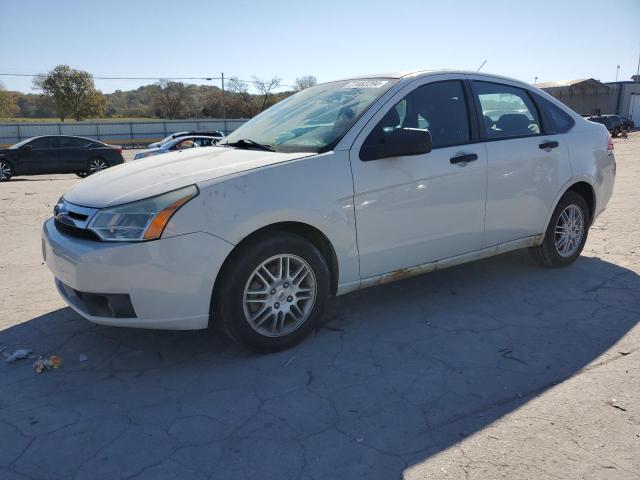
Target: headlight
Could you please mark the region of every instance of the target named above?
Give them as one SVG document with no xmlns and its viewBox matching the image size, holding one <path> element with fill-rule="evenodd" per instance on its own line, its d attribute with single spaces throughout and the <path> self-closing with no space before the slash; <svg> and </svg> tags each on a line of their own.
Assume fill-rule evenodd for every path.
<svg viewBox="0 0 640 480">
<path fill-rule="evenodd" d="M 172 191 L 161 195 L 122 205 L 99 210 L 87 227 L 104 241 L 140 241 L 160 238 L 167 224 L 175 212 L 183 205 L 199 194 L 195 184 L 187 187 Z"/>
</svg>

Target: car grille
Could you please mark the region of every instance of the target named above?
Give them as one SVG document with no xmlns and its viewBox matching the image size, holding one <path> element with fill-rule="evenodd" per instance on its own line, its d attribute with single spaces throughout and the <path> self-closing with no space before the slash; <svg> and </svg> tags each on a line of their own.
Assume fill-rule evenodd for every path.
<svg viewBox="0 0 640 480">
<path fill-rule="evenodd" d="M 55 219 L 54 224 L 56 228 L 60 233 L 78 238 L 95 241 L 100 241 L 99 237 L 95 233 L 90 230 L 74 227 L 67 224 L 62 223 L 57 219 Z"/>
<path fill-rule="evenodd" d="M 99 241 L 99 237 L 87 228 L 90 221 L 98 210 L 94 208 L 85 207 L 69 203 L 62 198 L 54 208 L 55 226 L 59 232 L 76 237 L 90 240 Z"/>
</svg>

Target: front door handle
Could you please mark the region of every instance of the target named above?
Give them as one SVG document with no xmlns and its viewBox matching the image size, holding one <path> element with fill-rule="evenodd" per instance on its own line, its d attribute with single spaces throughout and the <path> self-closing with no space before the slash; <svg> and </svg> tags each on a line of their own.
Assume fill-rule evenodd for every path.
<svg viewBox="0 0 640 480">
<path fill-rule="evenodd" d="M 556 141 L 549 141 L 547 142 L 541 143 L 538 147 L 543 150 L 550 149 L 548 150 L 559 147 L 559 143 Z"/>
<path fill-rule="evenodd" d="M 450 158 L 450 163 L 453 164 L 466 163 L 474 161 L 478 159 L 478 158 L 477 154 L 462 154 L 464 155 L 460 155 Z"/>
</svg>

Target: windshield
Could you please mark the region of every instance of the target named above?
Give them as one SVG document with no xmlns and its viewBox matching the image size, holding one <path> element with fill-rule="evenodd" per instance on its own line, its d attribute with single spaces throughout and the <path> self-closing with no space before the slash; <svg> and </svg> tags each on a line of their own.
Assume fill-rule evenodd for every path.
<svg viewBox="0 0 640 480">
<path fill-rule="evenodd" d="M 398 80 L 378 78 L 372 79 L 339 81 L 318 85 L 301 91 L 274 105 L 234 131 L 220 145 L 233 144 L 242 140 L 247 140 L 267 146 L 278 152 L 320 152 L 332 145 L 343 136 L 365 110 Z"/>
<path fill-rule="evenodd" d="M 22 141 L 13 145 L 14 146 L 9 147 L 9 149 L 18 149 L 31 141 L 37 137 L 31 137 L 33 138 L 29 138 Z"/>
</svg>

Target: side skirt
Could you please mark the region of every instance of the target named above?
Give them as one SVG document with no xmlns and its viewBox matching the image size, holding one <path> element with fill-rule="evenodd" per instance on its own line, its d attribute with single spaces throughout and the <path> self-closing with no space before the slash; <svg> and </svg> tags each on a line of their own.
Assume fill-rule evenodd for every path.
<svg viewBox="0 0 640 480">
<path fill-rule="evenodd" d="M 544 239 L 544 234 L 540 234 L 504 243 L 456 256 L 416 266 L 399 269 L 391 272 L 362 279 L 360 282 L 351 282 L 347 284 L 343 284 L 338 287 L 337 295 L 345 294 L 360 289 L 387 283 L 406 278 L 482 259 L 524 248 L 540 245 Z"/>
</svg>

